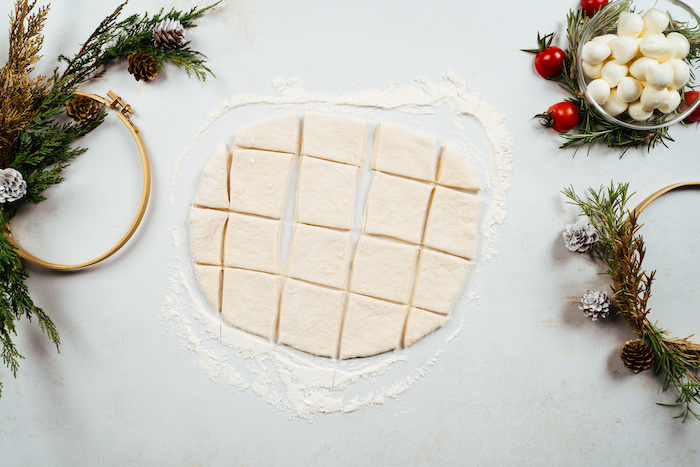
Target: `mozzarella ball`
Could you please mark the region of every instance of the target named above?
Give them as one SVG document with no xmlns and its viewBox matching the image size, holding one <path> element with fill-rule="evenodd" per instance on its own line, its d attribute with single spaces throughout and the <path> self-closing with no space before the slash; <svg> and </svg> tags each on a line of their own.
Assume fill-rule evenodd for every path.
<svg viewBox="0 0 700 467">
<path fill-rule="evenodd" d="M 644 37 L 640 43 L 639 48 L 642 54 L 647 57 L 656 59 L 660 62 L 664 62 L 676 56 L 676 46 L 662 34 L 651 34 L 651 35 Z"/>
<path fill-rule="evenodd" d="M 647 69 L 645 77 L 649 85 L 657 89 L 664 89 L 670 86 L 674 80 L 674 69 L 668 62 L 655 65 L 650 65 Z"/>
<path fill-rule="evenodd" d="M 641 81 L 646 79 L 646 72 L 648 67 L 652 65 L 657 65 L 660 63 L 655 59 L 646 57 L 642 57 L 634 61 L 629 67 L 629 74 L 636 79 Z"/>
<path fill-rule="evenodd" d="M 679 92 L 675 90 L 669 90 L 669 101 L 665 104 L 659 106 L 658 110 L 665 114 L 670 113 L 677 109 L 681 101 L 681 97 Z"/>
<path fill-rule="evenodd" d="M 588 63 L 592 65 L 595 65 L 602 62 L 606 59 L 611 55 L 611 51 L 608 45 L 597 42 L 588 41 L 582 48 L 581 51 L 581 57 L 583 61 Z"/>
<path fill-rule="evenodd" d="M 668 27 L 670 20 L 668 14 L 655 8 L 651 8 L 643 15 L 643 24 L 644 26 L 641 35 L 646 36 L 652 34 L 660 34 Z"/>
<path fill-rule="evenodd" d="M 611 53 L 614 60 L 621 64 L 625 64 L 634 58 L 639 50 L 636 39 L 629 36 L 623 36 L 611 40 L 607 45 L 611 49 Z"/>
<path fill-rule="evenodd" d="M 681 59 L 675 58 L 666 63 L 673 67 L 674 75 L 673 81 L 669 87 L 674 90 L 678 90 L 682 88 L 686 85 L 690 78 L 690 69 L 687 63 Z"/>
<path fill-rule="evenodd" d="M 610 115 L 615 116 L 622 114 L 628 108 L 628 104 L 620 100 L 618 97 L 616 89 L 612 89 L 608 98 L 603 106 L 604 110 Z"/>
<path fill-rule="evenodd" d="M 628 113 L 631 118 L 637 121 L 645 121 L 649 119 L 653 115 L 653 111 L 648 111 L 644 110 L 640 102 L 636 101 L 628 106 Z"/>
<path fill-rule="evenodd" d="M 618 20 L 617 35 L 620 36 L 630 36 L 634 38 L 639 37 L 644 27 L 644 22 L 641 16 L 637 14 L 628 12 L 621 12 Z"/>
<path fill-rule="evenodd" d="M 649 86 L 644 88 L 640 97 L 640 103 L 644 111 L 653 112 L 653 110 L 661 106 L 667 105 L 670 101 L 669 91 L 666 89 L 657 89 L 651 86 Z"/>
<path fill-rule="evenodd" d="M 627 76 L 628 71 L 628 67 L 626 65 L 620 64 L 614 60 L 610 60 L 604 64 L 601 70 L 601 78 L 608 82 L 611 88 L 616 87 L 621 79 Z"/>
<path fill-rule="evenodd" d="M 611 88 L 609 84 L 603 79 L 595 79 L 588 84 L 587 88 L 589 96 L 597 103 L 602 106 L 608 98 L 611 92 Z"/>
<path fill-rule="evenodd" d="M 622 102 L 629 103 L 633 102 L 640 98 L 642 91 L 642 86 L 640 82 L 635 79 L 628 76 L 621 79 L 617 87 L 617 96 Z"/>
<path fill-rule="evenodd" d="M 599 63 L 595 65 L 591 65 L 585 61 L 581 63 L 583 71 L 586 76 L 591 79 L 596 79 L 601 77 L 601 70 L 604 62 Z"/>
<path fill-rule="evenodd" d="M 671 42 L 676 48 L 676 53 L 674 58 L 684 59 L 688 55 L 690 50 L 690 46 L 689 41 L 686 36 L 676 32 L 671 32 L 666 36 L 667 40 Z"/>
<path fill-rule="evenodd" d="M 612 40 L 618 37 L 617 35 L 613 34 L 604 34 L 606 35 L 597 36 L 590 40 L 592 41 L 607 44 Z"/>
</svg>

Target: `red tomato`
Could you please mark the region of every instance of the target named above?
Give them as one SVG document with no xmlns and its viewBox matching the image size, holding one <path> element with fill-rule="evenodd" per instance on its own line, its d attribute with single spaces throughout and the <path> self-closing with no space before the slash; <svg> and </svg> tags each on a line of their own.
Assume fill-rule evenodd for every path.
<svg viewBox="0 0 700 467">
<path fill-rule="evenodd" d="M 541 76 L 545 78 L 557 76 L 562 72 L 562 64 L 565 60 L 566 56 L 563 50 L 554 46 L 550 46 L 536 54 L 534 64 L 537 71 Z"/>
<path fill-rule="evenodd" d="M 700 92 L 692 90 L 694 91 L 686 91 L 684 94 L 684 101 L 679 107 L 679 111 L 684 111 L 696 101 Z M 700 121 L 700 105 L 684 120 L 687 123 L 692 123 Z"/>
<path fill-rule="evenodd" d="M 538 115 L 543 121 L 543 125 L 552 128 L 557 131 L 562 133 L 570 131 L 572 129 L 579 123 L 580 119 L 579 107 L 574 103 L 567 101 L 563 101 L 551 106 L 546 113 Z"/>
<path fill-rule="evenodd" d="M 581 8 L 589 18 L 593 16 L 603 7 L 608 4 L 608 0 L 581 0 Z"/>
</svg>

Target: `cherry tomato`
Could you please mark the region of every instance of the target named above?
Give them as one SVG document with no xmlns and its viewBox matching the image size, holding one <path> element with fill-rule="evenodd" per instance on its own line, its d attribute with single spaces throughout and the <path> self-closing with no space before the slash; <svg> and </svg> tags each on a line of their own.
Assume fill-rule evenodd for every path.
<svg viewBox="0 0 700 467">
<path fill-rule="evenodd" d="M 585 12 L 586 16 L 591 17 L 595 15 L 601 8 L 608 4 L 608 0 L 581 0 L 581 9 Z"/>
<path fill-rule="evenodd" d="M 562 64 L 566 58 L 565 52 L 559 48 L 554 46 L 550 46 L 545 49 L 537 53 L 535 57 L 534 64 L 537 71 L 541 76 L 545 78 L 557 76 L 562 72 Z"/>
<path fill-rule="evenodd" d="M 679 111 L 684 111 L 696 101 L 700 92 L 698 91 L 686 91 L 684 94 L 684 102 L 679 107 Z M 684 120 L 687 123 L 692 123 L 700 121 L 700 105 Z"/>
<path fill-rule="evenodd" d="M 579 107 L 574 103 L 567 101 L 563 101 L 551 106 L 546 113 L 538 115 L 536 116 L 542 119 L 542 125 L 553 128 L 555 130 L 562 133 L 570 131 L 572 129 L 579 123 L 580 119 Z"/>
</svg>

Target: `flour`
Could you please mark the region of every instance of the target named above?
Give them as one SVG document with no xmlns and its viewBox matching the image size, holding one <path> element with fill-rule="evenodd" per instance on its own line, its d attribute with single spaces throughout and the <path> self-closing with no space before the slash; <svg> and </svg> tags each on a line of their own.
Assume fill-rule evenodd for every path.
<svg viewBox="0 0 700 467">
<path fill-rule="evenodd" d="M 472 272 L 472 277 L 497 254 L 491 245 L 498 237 L 498 228 L 507 216 L 506 195 L 509 185 L 513 145 L 505 124 L 505 116 L 477 95 L 468 92 L 465 83 L 449 71 L 437 83 L 421 77 L 408 87 L 394 82 L 386 89 L 328 95 L 307 90 L 299 77 L 276 78 L 271 84 L 276 94 L 265 96 L 245 94 L 234 96 L 211 112 L 180 153 L 173 166 L 169 204 L 179 222 L 173 228 L 173 253 L 170 279 L 161 315 L 181 339 L 183 347 L 197 354 L 196 364 L 214 383 L 226 383 L 237 390 L 253 392 L 268 404 L 293 416 L 310 419 L 321 413 L 349 412 L 386 403 L 387 399 L 395 399 L 427 375 L 446 350 L 438 348 L 455 340 L 465 326 L 464 312 L 467 304 L 478 301 L 478 276 L 469 280 L 461 300 L 444 328 L 423 339 L 420 345 L 369 358 L 344 361 L 315 357 L 241 331 L 222 322 L 220 315 L 212 309 L 198 289 L 188 249 L 189 242 L 186 225 L 192 193 L 183 186 L 183 174 L 201 171 L 201 161 L 192 154 L 202 150 L 219 123 L 237 110 L 243 111 L 255 108 L 309 110 L 351 115 L 377 121 L 379 113 L 405 119 L 405 115 L 426 125 L 438 119 L 444 137 L 466 155 L 478 171 L 486 190 L 480 230 L 479 253 Z M 476 139 L 468 126 L 473 122 L 478 123 L 480 135 Z M 227 138 L 235 132 L 235 128 L 228 128 Z"/>
</svg>

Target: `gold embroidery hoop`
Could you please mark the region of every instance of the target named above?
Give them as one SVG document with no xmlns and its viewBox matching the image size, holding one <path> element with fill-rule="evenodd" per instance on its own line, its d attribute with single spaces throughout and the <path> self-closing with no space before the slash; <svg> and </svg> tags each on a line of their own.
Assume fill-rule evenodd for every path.
<svg viewBox="0 0 700 467">
<path fill-rule="evenodd" d="M 111 248 L 106 252 L 98 257 L 79 264 L 57 264 L 42 260 L 28 252 L 16 243 L 12 236 L 8 225 L 6 237 L 17 250 L 19 256 L 30 262 L 43 267 L 56 270 L 71 270 L 83 268 L 98 263 L 111 256 L 124 246 L 133 235 L 137 229 L 145 213 L 150 195 L 151 181 L 150 165 L 146 149 L 138 129 L 130 120 L 127 114 L 133 114 L 131 106 L 125 103 L 120 97 L 110 90 L 107 94 L 111 101 L 97 95 L 76 91 L 75 94 L 90 98 L 112 109 L 116 109 L 118 105 L 122 107 L 117 114 L 127 127 L 135 140 L 138 147 L 143 168 L 143 189 L 139 208 L 136 216 L 124 236 Z"/>
<path fill-rule="evenodd" d="M 690 181 L 688 182 L 682 182 L 670 185 L 661 189 L 654 193 L 649 196 L 638 205 L 634 210 L 634 215 L 638 217 L 641 212 L 652 202 L 661 196 L 671 191 L 679 188 L 692 187 L 700 187 L 700 181 Z"/>
</svg>

